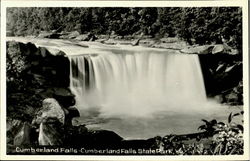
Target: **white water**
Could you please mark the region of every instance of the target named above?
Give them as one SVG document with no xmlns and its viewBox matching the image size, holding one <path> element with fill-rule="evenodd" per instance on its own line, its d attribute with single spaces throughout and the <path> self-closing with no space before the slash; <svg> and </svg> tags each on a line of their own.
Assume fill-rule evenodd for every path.
<svg viewBox="0 0 250 161">
<path fill-rule="evenodd" d="M 201 111 L 201 109 L 197 109 L 197 105 L 206 102 L 206 97 L 201 69 L 200 68 L 199 60 L 197 55 L 171 54 L 160 52 L 135 51 L 127 54 L 123 52 L 120 55 L 115 52 L 109 52 L 108 54 L 75 56 L 69 57 L 71 64 L 70 87 L 72 91 L 76 96 L 76 104 L 80 111 L 84 113 L 84 110 L 91 108 L 99 108 L 101 112 L 101 115 L 110 116 L 122 116 L 126 115 L 140 117 L 145 116 L 149 116 L 154 113 L 161 111 L 170 112 L 176 112 Z"/>
<path fill-rule="evenodd" d="M 192 55 L 178 54 L 173 51 L 138 48 L 129 48 L 114 46 L 114 48 L 101 48 L 101 50 L 82 55 L 68 56 L 71 64 L 70 88 L 76 96 L 76 105 L 81 115 L 77 122 L 87 124 L 88 128 L 112 130 L 127 139 L 137 139 L 153 137 L 157 135 L 163 136 L 167 134 L 184 134 L 196 132 L 198 127 L 202 124 L 201 119 L 225 121 L 232 110 L 226 106 L 207 99 L 200 65 L 198 55 Z"/>
</svg>

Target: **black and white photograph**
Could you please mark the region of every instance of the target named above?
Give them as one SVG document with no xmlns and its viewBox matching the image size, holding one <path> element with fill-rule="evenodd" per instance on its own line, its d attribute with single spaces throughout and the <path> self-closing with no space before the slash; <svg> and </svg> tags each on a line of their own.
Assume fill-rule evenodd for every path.
<svg viewBox="0 0 250 161">
<path fill-rule="evenodd" d="M 249 155 L 245 148 L 249 146 L 247 134 L 249 133 L 248 115 L 248 81 L 248 65 L 248 59 L 244 44 L 243 23 L 245 9 L 242 5 L 208 6 L 168 5 L 161 1 L 157 7 L 152 2 L 147 5 L 119 5 L 115 6 L 74 4 L 68 6 L 62 5 L 10 5 L 6 2 L 2 16 L 6 16 L 1 28 L 5 33 L 1 46 L 2 50 L 1 55 L 1 116 L 4 123 L 1 133 L 4 137 L 1 147 L 5 147 L 4 155 L 9 156 L 49 156 L 58 155 L 93 156 L 177 156 L 234 156 L 245 157 Z"/>
</svg>

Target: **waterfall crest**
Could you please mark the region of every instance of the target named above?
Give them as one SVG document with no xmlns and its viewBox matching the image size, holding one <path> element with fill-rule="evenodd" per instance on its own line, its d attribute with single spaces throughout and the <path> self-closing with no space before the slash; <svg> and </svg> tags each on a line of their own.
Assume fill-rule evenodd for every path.
<svg viewBox="0 0 250 161">
<path fill-rule="evenodd" d="M 69 56 L 70 64 L 70 88 L 72 93 L 76 95 L 76 104 L 81 113 L 83 113 L 85 109 L 94 108 L 98 108 L 103 115 L 125 115 L 142 116 L 161 111 L 186 111 L 197 109 L 197 105 L 196 107 L 190 105 L 186 107 L 190 103 L 195 104 L 207 101 L 206 100 L 206 96 L 203 79 L 198 56 L 196 55 L 174 54 L 170 54 L 162 52 L 136 51 L 127 53 L 123 51 L 119 53 L 115 52 L 103 53 L 96 55 L 91 55 Z"/>
</svg>

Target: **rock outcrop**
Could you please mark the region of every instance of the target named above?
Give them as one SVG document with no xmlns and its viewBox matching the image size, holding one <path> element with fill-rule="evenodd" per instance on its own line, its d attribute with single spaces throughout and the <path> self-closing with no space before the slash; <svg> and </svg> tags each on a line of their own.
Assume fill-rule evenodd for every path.
<svg viewBox="0 0 250 161">
<path fill-rule="evenodd" d="M 62 88 L 68 91 L 69 77 L 68 79 L 69 71 L 69 61 L 62 53 L 57 55 L 51 53 L 45 48 L 41 47 L 37 47 L 31 43 L 24 44 L 19 42 L 11 41 L 7 43 L 7 86 L 8 112 L 9 117 L 20 117 L 27 120 L 31 121 L 35 110 L 42 106 L 42 102 L 45 98 L 52 97 L 60 95 L 61 91 L 57 91 L 58 88 Z M 23 115 L 18 115 L 19 111 Z M 70 97 L 73 99 L 73 96 Z"/>
<path fill-rule="evenodd" d="M 7 98 L 8 106 L 7 110 L 8 116 L 8 120 L 17 120 L 15 121 L 8 121 L 8 139 L 7 141 L 9 145 L 17 145 L 24 146 L 30 144 L 38 144 L 38 137 L 41 145 L 49 145 L 62 143 L 63 137 L 55 138 L 58 134 L 63 134 L 55 127 L 61 127 L 72 126 L 71 119 L 80 115 L 76 108 L 74 108 L 75 100 L 73 95 L 68 88 L 69 84 L 69 60 L 65 57 L 65 53 L 58 50 L 51 50 L 44 47 L 36 47 L 34 44 L 30 43 L 25 44 L 20 42 L 10 41 L 7 44 Z M 39 134 L 35 131 L 40 129 Z M 31 125 L 32 119 L 34 124 Z"/>
<path fill-rule="evenodd" d="M 53 98 L 46 98 L 43 102 L 42 108 L 39 110 L 37 115 L 33 121 L 33 123 L 40 124 L 46 120 L 50 118 L 52 118 L 57 119 L 60 123 L 64 124 L 65 122 L 65 115 L 64 111 L 57 101 Z"/>
<path fill-rule="evenodd" d="M 213 46 L 211 45 L 205 45 L 201 46 L 197 46 L 193 47 L 185 48 L 179 51 L 182 53 L 189 54 L 207 54 L 211 53 L 211 52 L 213 48 Z"/>
<path fill-rule="evenodd" d="M 240 54 L 233 55 L 222 53 L 216 53 L 218 54 L 213 54 L 199 55 L 201 65 L 205 84 L 206 90 L 208 96 L 213 97 L 219 98 L 219 102 L 226 103 L 236 105 L 241 105 L 243 100 L 242 99 L 242 93 L 240 89 L 243 86 L 239 87 L 243 79 L 243 69 L 242 58 Z M 234 100 L 236 102 L 231 102 Z M 234 97 L 234 99 L 230 98 Z"/>
</svg>

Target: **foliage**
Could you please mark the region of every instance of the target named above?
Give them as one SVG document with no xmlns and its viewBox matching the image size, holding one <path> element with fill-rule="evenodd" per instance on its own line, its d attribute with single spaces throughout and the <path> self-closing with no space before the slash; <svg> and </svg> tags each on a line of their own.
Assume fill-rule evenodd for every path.
<svg viewBox="0 0 250 161">
<path fill-rule="evenodd" d="M 169 136 L 165 136 L 162 141 L 163 142 L 163 146 L 162 151 L 164 151 L 164 154 L 171 155 L 207 155 L 211 154 L 211 152 L 210 147 L 205 147 L 203 143 L 202 142 L 198 142 L 197 140 L 192 143 L 185 143 L 182 139 L 178 138 L 179 137 L 175 135 L 171 135 Z"/>
<path fill-rule="evenodd" d="M 16 43 L 8 43 L 7 49 L 6 62 L 6 69 L 8 86 L 11 87 L 10 90 L 12 89 L 15 90 L 22 90 L 23 88 L 23 86 L 22 86 L 25 82 L 23 78 L 24 71 L 28 68 L 28 64 L 27 61 L 26 56 L 21 53 L 20 46 Z"/>
<path fill-rule="evenodd" d="M 244 143 L 243 136 L 243 126 L 232 121 L 232 119 L 236 116 L 243 115 L 243 111 L 239 112 L 241 113 L 234 113 L 236 114 L 230 113 L 230 114 L 228 118 L 228 122 L 229 123 L 225 124 L 221 122 L 217 124 L 218 134 L 216 135 L 214 135 L 214 141 L 213 143 L 215 148 L 213 154 L 219 154 L 217 155 L 228 154 L 243 154 L 243 141 Z"/>
<path fill-rule="evenodd" d="M 214 119 L 210 121 L 208 121 L 204 119 L 201 120 L 204 122 L 205 122 L 205 124 L 200 126 L 198 129 L 203 130 L 205 130 L 207 137 L 212 136 L 213 136 L 213 135 L 215 132 L 216 131 L 215 126 L 217 125 L 217 121 Z"/>
<path fill-rule="evenodd" d="M 240 115 L 243 115 L 243 111 L 237 113 L 230 113 L 228 119 L 228 123 L 218 122 L 215 120 L 208 121 L 206 120 L 201 120 L 206 123 L 198 128 L 205 131 L 203 134 L 203 139 L 201 139 L 199 135 L 196 136 L 196 140 L 189 138 L 184 138 L 177 135 L 169 135 L 162 138 L 162 144 L 159 144 L 158 149 L 160 151 L 164 154 L 171 155 L 240 155 L 244 153 L 243 148 L 243 126 L 234 122 L 233 118 Z"/>
<path fill-rule="evenodd" d="M 7 84 L 6 82 L 7 88 L 7 101 L 8 99 L 7 106 L 8 106 L 7 111 L 9 117 L 16 118 L 24 120 L 28 120 L 32 118 L 32 115 L 34 111 L 34 106 L 39 108 L 41 99 L 39 96 L 35 95 L 36 90 L 39 88 L 38 84 L 39 84 L 36 80 L 29 76 L 27 70 L 29 70 L 31 66 L 31 64 L 27 55 L 28 53 L 26 49 L 25 51 L 25 47 L 24 44 L 13 42 L 8 42 L 6 47 L 7 51 L 6 58 L 6 78 Z"/>
<path fill-rule="evenodd" d="M 102 8 L 100 7 L 96 8 L 92 7 L 80 8 L 76 7 L 72 8 L 61 7 L 53 8 L 43 8 L 39 7 L 33 8 L 13 8 L 7 8 L 7 30 L 18 36 L 35 35 L 42 31 L 49 31 L 53 30 L 58 31 L 78 31 L 81 33 L 85 33 L 92 32 L 96 34 L 105 34 L 109 35 L 113 32 L 118 35 L 122 36 L 138 34 L 150 35 L 153 37 L 157 37 L 168 36 L 172 37 L 177 36 L 184 39 L 191 44 L 205 44 L 226 42 L 231 46 L 240 50 L 241 50 L 242 40 L 242 10 L 238 7 L 191 7 L 187 8 L 173 7 L 160 7 L 156 8 L 148 7 L 141 8 L 137 7 L 134 8 L 122 7 L 111 8 L 107 7 Z"/>
</svg>

